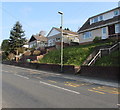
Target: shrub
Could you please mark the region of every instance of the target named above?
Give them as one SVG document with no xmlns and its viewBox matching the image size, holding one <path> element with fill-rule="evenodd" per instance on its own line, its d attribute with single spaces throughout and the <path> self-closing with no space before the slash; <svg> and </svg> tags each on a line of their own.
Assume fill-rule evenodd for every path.
<svg viewBox="0 0 120 110">
<path fill-rule="evenodd" d="M 30 56 L 31 54 L 31 52 L 29 51 L 25 51 L 24 54 L 26 56 Z"/>
<path fill-rule="evenodd" d="M 8 55 L 8 59 L 11 60 L 15 59 L 15 54 L 11 53 Z"/>
<path fill-rule="evenodd" d="M 2 52 L 2 60 L 6 60 L 7 59 L 9 54 L 6 52 Z"/>
<path fill-rule="evenodd" d="M 33 55 L 39 55 L 41 52 L 42 51 L 36 50 L 33 52 Z"/>
<path fill-rule="evenodd" d="M 99 42 L 101 39 L 101 37 L 96 36 L 93 41 L 95 43 Z"/>
<path fill-rule="evenodd" d="M 26 49 L 22 47 L 17 49 L 19 53 L 23 53 L 25 50 Z"/>
</svg>

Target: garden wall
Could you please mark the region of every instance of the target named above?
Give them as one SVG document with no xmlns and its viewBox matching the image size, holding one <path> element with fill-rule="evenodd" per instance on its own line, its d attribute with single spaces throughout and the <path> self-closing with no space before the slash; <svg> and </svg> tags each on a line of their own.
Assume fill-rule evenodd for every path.
<svg viewBox="0 0 120 110">
<path fill-rule="evenodd" d="M 111 67 L 95 66 L 81 66 L 79 71 L 76 74 L 75 72 L 75 67 L 71 65 L 64 65 L 63 68 L 63 72 L 64 70 L 63 74 L 72 74 L 76 75 L 75 74 L 79 75 L 80 76 L 84 76 L 94 78 L 102 79 L 113 80 L 118 81 L 119 77 L 120 69 L 119 67 Z M 28 68 L 40 70 L 47 71 L 56 72 L 60 72 L 60 65 L 56 64 L 42 64 L 34 63 L 20 62 L 16 63 L 18 62 L 8 61 L 4 61 L 1 63 L 5 64 L 18 66 Z"/>
<path fill-rule="evenodd" d="M 118 80 L 120 71 L 120 68 L 118 67 L 110 67 L 96 66 L 81 66 L 81 68 L 79 72 L 76 74 L 79 74 L 81 76 L 94 77 L 103 79 L 114 80 Z"/>
<path fill-rule="evenodd" d="M 8 61 L 4 61 L 1 63 L 6 64 L 13 65 L 22 67 L 34 69 L 47 71 L 56 72 L 61 72 L 61 66 L 57 64 L 47 64 L 33 63 L 22 62 Z M 63 68 L 63 73 L 68 74 L 75 74 L 75 71 L 74 66 L 70 65 L 64 65 Z"/>
</svg>

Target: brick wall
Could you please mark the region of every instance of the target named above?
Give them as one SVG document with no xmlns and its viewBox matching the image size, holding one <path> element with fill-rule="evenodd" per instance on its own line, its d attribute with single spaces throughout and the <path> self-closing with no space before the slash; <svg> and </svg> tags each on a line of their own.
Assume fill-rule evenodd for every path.
<svg viewBox="0 0 120 110">
<path fill-rule="evenodd" d="M 120 72 L 120 68 L 118 67 L 110 67 L 96 66 L 81 66 L 81 70 L 76 74 L 78 74 L 82 76 L 94 77 L 98 78 L 107 79 L 114 80 L 118 80 L 118 77 Z"/>
<path fill-rule="evenodd" d="M 60 72 L 61 68 L 61 66 L 57 64 L 47 64 L 33 63 L 21 62 L 7 61 L 6 62 L 4 61 L 1 63 L 6 64 L 13 65 L 22 67 L 34 69 L 47 71 L 56 72 Z M 64 65 L 63 68 L 63 73 L 66 74 L 75 74 L 75 71 L 74 66 L 70 65 Z"/>
</svg>

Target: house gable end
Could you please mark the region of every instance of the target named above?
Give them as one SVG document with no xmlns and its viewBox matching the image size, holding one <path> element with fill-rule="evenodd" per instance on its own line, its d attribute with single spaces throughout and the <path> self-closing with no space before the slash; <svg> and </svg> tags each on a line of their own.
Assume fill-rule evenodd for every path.
<svg viewBox="0 0 120 110">
<path fill-rule="evenodd" d="M 56 30 L 58 29 L 52 28 L 48 35 L 46 36 L 49 37 L 56 35 L 61 33 L 59 32 L 61 31 Z"/>
<path fill-rule="evenodd" d="M 36 40 L 34 36 L 32 36 L 29 41 L 30 42 L 35 41 Z"/>
</svg>

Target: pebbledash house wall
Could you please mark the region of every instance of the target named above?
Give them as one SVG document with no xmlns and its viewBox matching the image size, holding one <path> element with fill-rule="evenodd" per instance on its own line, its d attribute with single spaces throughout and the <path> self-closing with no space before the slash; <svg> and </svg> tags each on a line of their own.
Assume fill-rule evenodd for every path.
<svg viewBox="0 0 120 110">
<path fill-rule="evenodd" d="M 59 43 L 61 42 L 61 29 L 53 27 L 50 32 L 49 32 L 47 36 L 48 40 L 48 47 L 51 46 L 55 46 Z M 74 42 L 79 42 L 77 31 L 76 33 L 74 32 L 69 31 L 65 30 L 63 30 L 63 41 L 65 44 L 69 44 L 73 41 Z"/>
<path fill-rule="evenodd" d="M 91 32 L 91 37 L 89 38 L 84 39 L 83 36 L 84 32 L 79 34 L 78 39 L 79 37 L 80 44 L 84 43 L 91 42 L 93 41 L 95 37 L 101 37 L 102 39 L 102 30 L 103 26 L 102 28 L 94 29 L 95 30 L 85 31 L 87 32 Z M 105 35 L 107 39 L 108 37 L 108 27 L 106 27 L 106 35 Z"/>
<path fill-rule="evenodd" d="M 32 48 L 33 46 L 37 46 L 37 40 L 33 40 L 35 41 L 29 42 L 29 48 Z"/>
<path fill-rule="evenodd" d="M 60 33 L 52 36 L 47 37 L 48 39 L 48 46 L 55 46 L 56 41 L 57 43 L 56 38 L 61 38 L 61 34 Z"/>
<path fill-rule="evenodd" d="M 61 42 L 61 33 L 48 37 L 48 46 L 52 46 L 56 45 L 56 42 Z M 64 43 L 65 43 L 69 44 L 72 38 L 73 39 L 77 36 L 75 35 L 70 34 L 68 35 L 63 35 L 63 39 Z M 56 38 L 60 38 L 60 40 L 56 40 Z M 70 40 L 70 38 L 71 38 L 71 39 Z"/>
<path fill-rule="evenodd" d="M 80 44 L 83 44 L 88 42 L 92 42 L 95 37 L 97 36 L 102 37 L 102 28 L 106 27 L 106 35 L 105 35 L 107 39 L 109 35 L 108 34 L 108 26 L 114 24 L 114 25 L 119 24 L 120 24 L 120 20 L 119 22 L 116 21 L 115 23 L 113 22 L 106 24 L 102 25 L 98 25 L 98 29 L 97 27 L 93 27 L 93 29 L 91 28 L 85 29 L 78 32 L 78 36 L 80 37 L 78 37 L 80 41 Z M 102 15 L 103 17 L 103 21 L 107 21 L 106 20 L 114 18 L 115 16 L 119 16 L 120 14 L 120 7 L 118 7 L 116 8 L 111 10 L 97 15 L 90 18 L 89 17 L 89 21 L 90 25 L 94 23 L 92 22 L 95 17 L 98 17 Z M 83 34 L 86 32 L 91 32 L 91 38 L 88 38 L 84 39 L 83 36 Z M 114 11 L 118 10 L 116 11 L 118 11 L 118 15 L 114 15 Z M 115 33 L 116 35 L 116 32 Z"/>
<path fill-rule="evenodd" d="M 46 46 L 48 45 L 40 41 L 34 40 L 36 41 L 29 42 L 29 48 L 31 48 L 35 46 L 36 48 L 40 48 L 39 47 L 41 48 L 44 47 L 48 47 Z M 47 43 L 47 42 L 46 41 L 46 43 Z"/>
</svg>

